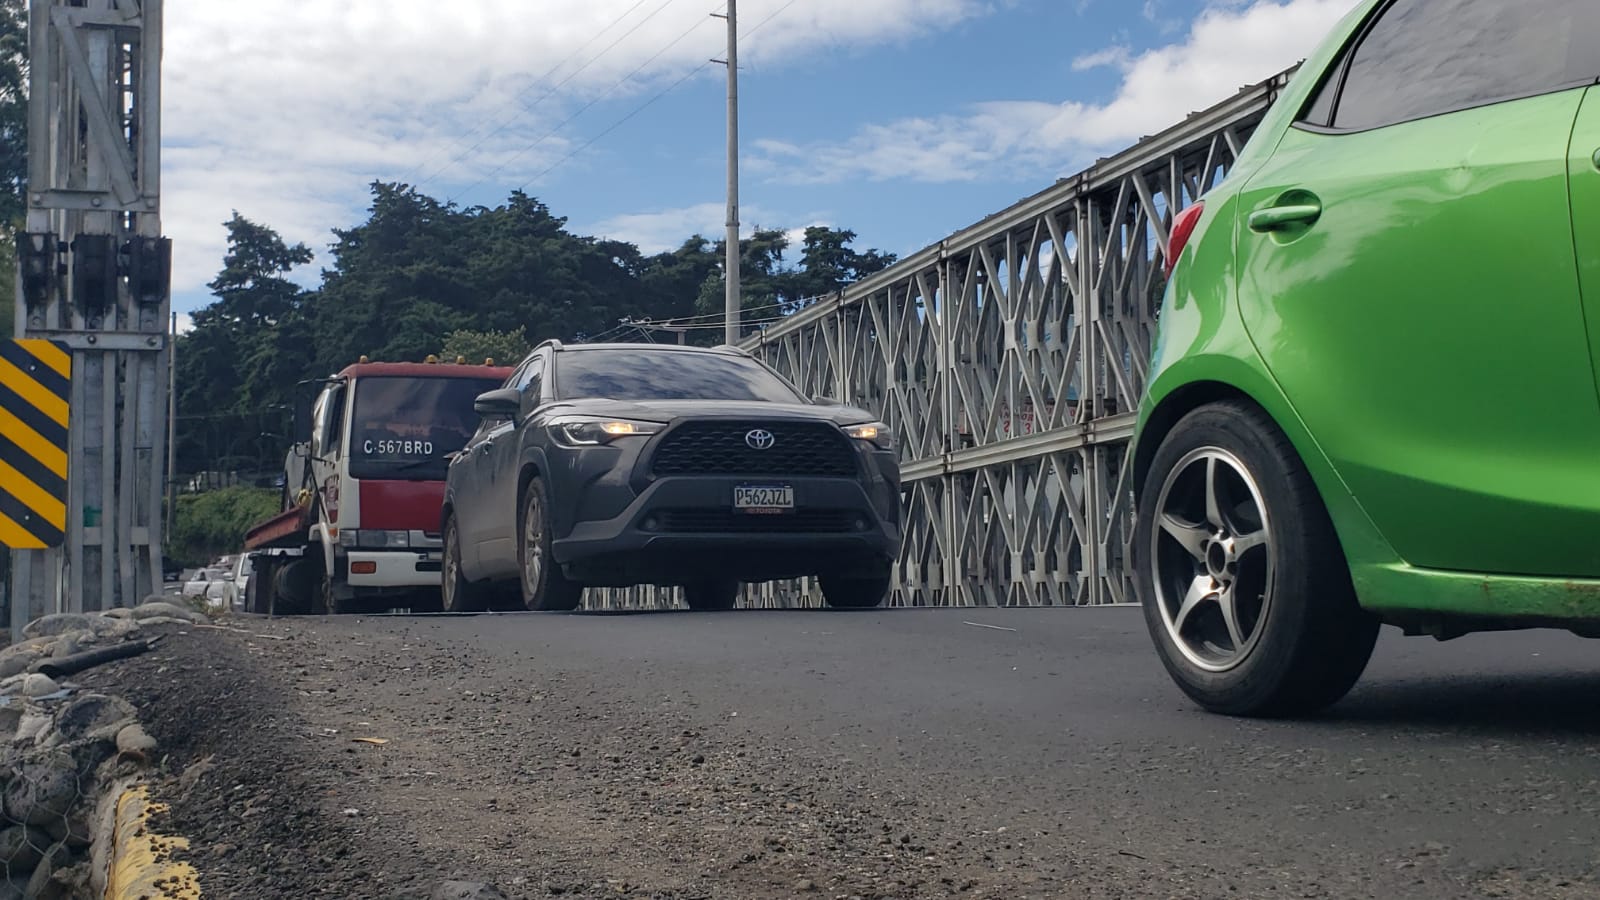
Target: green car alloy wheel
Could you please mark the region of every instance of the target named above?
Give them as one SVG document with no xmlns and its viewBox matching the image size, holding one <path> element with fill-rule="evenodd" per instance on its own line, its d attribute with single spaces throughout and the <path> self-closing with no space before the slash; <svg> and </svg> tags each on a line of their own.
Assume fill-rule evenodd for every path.
<svg viewBox="0 0 1600 900">
<path fill-rule="evenodd" d="M 1253 135 L 1224 181 L 1173 218 L 1157 343 L 1135 433 L 1136 573 L 1155 646 L 1177 683 L 1207 709 L 1243 715 L 1306 714 L 1339 700 L 1361 676 L 1380 621 L 1443 638 L 1478 631 L 1547 625 L 1600 635 L 1600 392 L 1600 40 L 1600 5 L 1590 0 L 1363 0 L 1311 55 Z"/>
</svg>

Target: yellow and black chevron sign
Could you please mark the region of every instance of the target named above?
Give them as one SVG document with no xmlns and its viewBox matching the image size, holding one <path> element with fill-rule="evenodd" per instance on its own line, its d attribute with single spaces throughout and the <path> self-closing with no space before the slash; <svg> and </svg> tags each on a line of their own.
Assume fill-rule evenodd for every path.
<svg viewBox="0 0 1600 900">
<path fill-rule="evenodd" d="M 71 363 L 70 350 L 61 342 L 30 340 L 0 340 L 0 545 L 14 549 L 43 549 L 62 546 L 66 526 Z"/>
</svg>

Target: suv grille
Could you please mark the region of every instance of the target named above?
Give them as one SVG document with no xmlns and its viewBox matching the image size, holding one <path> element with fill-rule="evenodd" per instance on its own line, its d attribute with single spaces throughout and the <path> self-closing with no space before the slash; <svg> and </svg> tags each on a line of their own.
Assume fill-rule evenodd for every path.
<svg viewBox="0 0 1600 900">
<path fill-rule="evenodd" d="M 657 513 L 660 531 L 670 533 L 733 534 L 764 533 L 810 533 L 815 534 L 846 533 L 865 529 L 867 522 L 865 515 L 848 510 L 826 509 L 803 509 L 779 515 L 755 515 L 716 509 L 667 509 Z"/>
<path fill-rule="evenodd" d="M 780 423 L 698 422 L 682 426 L 667 436 L 655 452 L 652 467 L 654 475 L 713 475 L 819 477 L 854 477 L 858 474 L 855 452 L 848 439 L 835 427 L 826 423 Z M 746 436 L 756 428 L 770 432 L 774 439 L 770 448 L 758 451 L 747 444 Z"/>
</svg>

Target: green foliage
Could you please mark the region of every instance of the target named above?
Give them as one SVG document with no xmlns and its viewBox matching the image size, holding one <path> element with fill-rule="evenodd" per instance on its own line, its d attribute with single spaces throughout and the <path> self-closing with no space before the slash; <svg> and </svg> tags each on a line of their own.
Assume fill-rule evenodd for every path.
<svg viewBox="0 0 1600 900">
<path fill-rule="evenodd" d="M 177 342 L 178 471 L 238 470 L 267 473 L 280 469 L 289 444 L 294 404 L 318 389 L 300 382 L 327 377 L 364 356 L 374 360 L 423 360 L 429 355 L 513 365 L 537 342 L 553 338 L 570 341 L 617 334 L 621 319 L 665 321 L 722 311 L 722 246 L 696 234 L 672 251 L 646 256 L 633 244 L 574 234 L 542 202 L 516 191 L 501 206 L 463 208 L 423 195 L 409 185 L 373 183 L 366 221 L 337 231 L 317 289 L 303 291 L 289 276 L 313 260 L 311 251 L 236 213 L 227 223 L 228 247 L 221 272 L 209 285 L 217 301 L 195 314 L 195 328 Z M 760 229 L 742 245 L 742 294 L 751 319 L 772 319 L 893 261 L 892 255 L 852 250 L 853 232 L 808 228 L 797 266 L 788 262 L 786 232 Z M 690 340 L 715 343 L 723 338 L 714 319 L 701 319 Z"/>
<path fill-rule="evenodd" d="M 245 531 L 252 525 L 280 511 L 280 494 L 277 490 L 245 487 L 231 487 L 204 493 L 178 496 L 173 533 L 169 538 L 168 555 L 188 563 L 199 564 L 226 553 L 236 552 L 242 548 Z"/>
<path fill-rule="evenodd" d="M 448 334 L 438 355 L 443 362 L 453 362 L 460 358 L 471 364 L 478 364 L 492 358 L 497 365 L 513 365 L 521 361 L 531 349 L 523 326 L 518 326 L 516 330 L 511 332 L 459 329 Z"/>
<path fill-rule="evenodd" d="M 757 229 L 750 239 L 740 240 L 740 307 L 756 314 L 747 318 L 754 320 L 771 319 L 798 311 L 821 297 L 836 293 L 849 284 L 892 265 L 897 260 L 895 255 L 876 250 L 856 251 L 850 245 L 857 235 L 852 231 L 813 226 L 805 230 L 798 267 L 786 265 L 783 258 L 789 247 L 787 235 L 782 231 Z M 701 284 L 697 306 L 703 314 L 721 313 L 725 307 L 725 281 L 720 267 Z M 727 246 L 725 241 L 717 243 L 715 256 L 720 259 Z"/>
<path fill-rule="evenodd" d="M 13 336 L 14 323 L 16 264 L 14 233 L 22 223 L 25 210 L 23 199 L 27 172 L 27 81 L 28 67 L 27 0 L 0 0 L 0 339 Z"/>
<path fill-rule="evenodd" d="M 13 230 L 24 214 L 23 194 L 27 172 L 27 87 L 28 65 L 27 0 L 0 0 L 0 229 Z"/>
</svg>

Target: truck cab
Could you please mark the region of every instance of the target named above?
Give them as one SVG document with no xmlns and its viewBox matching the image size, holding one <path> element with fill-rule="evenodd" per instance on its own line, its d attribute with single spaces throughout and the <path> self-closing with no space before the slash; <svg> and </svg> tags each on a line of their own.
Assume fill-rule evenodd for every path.
<svg viewBox="0 0 1600 900">
<path fill-rule="evenodd" d="M 360 361 L 319 382 L 320 389 L 300 420 L 298 440 L 286 459 L 285 513 L 251 529 L 245 545 L 256 554 L 257 577 L 252 580 L 245 605 L 255 612 L 374 612 L 398 607 L 422 611 L 438 609 L 442 547 L 439 525 L 445 478 L 451 456 L 464 447 L 479 425 L 473 402 L 478 395 L 501 386 L 513 370 L 492 365 L 442 364 L 431 360 L 419 363 Z"/>
</svg>

